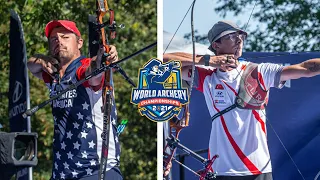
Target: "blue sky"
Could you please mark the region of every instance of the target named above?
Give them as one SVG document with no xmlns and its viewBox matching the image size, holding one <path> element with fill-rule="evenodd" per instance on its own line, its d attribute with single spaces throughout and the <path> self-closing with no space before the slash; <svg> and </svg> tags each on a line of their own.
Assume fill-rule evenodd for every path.
<svg viewBox="0 0 320 180">
<path fill-rule="evenodd" d="M 219 16 L 214 10 L 215 7 L 217 7 L 217 0 L 199 0 L 195 2 L 194 15 L 194 29 L 199 31 L 198 32 L 202 35 L 206 34 L 213 25 L 220 20 L 230 20 L 240 25 L 246 24 L 249 18 L 253 5 L 249 7 L 246 7 L 247 12 L 236 17 L 233 13 L 228 13 L 226 18 Z M 163 0 L 163 30 L 173 34 L 176 30 L 182 19 L 189 8 L 193 0 Z M 178 36 L 183 37 L 184 34 L 191 32 L 191 10 L 190 10 L 179 30 L 177 33 Z M 254 27 L 258 24 L 252 18 L 249 23 L 250 27 Z M 257 6 L 254 11 L 258 10 Z"/>
</svg>

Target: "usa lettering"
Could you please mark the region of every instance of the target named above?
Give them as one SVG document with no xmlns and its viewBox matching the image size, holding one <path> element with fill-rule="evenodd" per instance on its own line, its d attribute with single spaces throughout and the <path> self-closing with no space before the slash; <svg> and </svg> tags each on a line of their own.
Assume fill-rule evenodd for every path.
<svg viewBox="0 0 320 180">
<path fill-rule="evenodd" d="M 77 97 L 77 94 L 75 89 L 73 90 L 68 91 L 61 96 L 58 100 L 55 100 L 52 102 L 53 108 L 66 108 L 73 107 L 73 99 Z"/>
</svg>

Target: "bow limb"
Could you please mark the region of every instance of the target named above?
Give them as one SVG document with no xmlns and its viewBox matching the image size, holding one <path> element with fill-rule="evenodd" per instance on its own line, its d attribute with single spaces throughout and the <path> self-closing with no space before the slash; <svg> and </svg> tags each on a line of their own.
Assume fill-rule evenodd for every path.
<svg viewBox="0 0 320 180">
<path fill-rule="evenodd" d="M 194 0 L 192 4 L 191 15 L 191 28 L 193 53 L 192 73 L 190 86 L 189 89 L 190 95 L 189 93 L 189 98 L 191 101 L 191 96 L 194 82 L 195 70 L 196 66 L 195 65 L 195 55 L 196 57 L 195 50 L 195 41 L 194 24 L 194 7 L 196 0 Z M 197 174 L 201 175 L 199 177 L 200 180 L 212 179 L 209 176 L 208 178 L 208 173 L 213 171 L 211 167 L 214 162 L 217 157 L 218 159 L 218 155 L 214 155 L 211 160 L 208 160 L 207 165 L 206 163 L 204 169 L 197 172 Z M 188 114 L 190 114 L 189 111 Z M 214 177 L 216 176 L 214 175 L 213 175 Z"/>
<path fill-rule="evenodd" d="M 189 89 L 189 98 L 191 98 L 191 95 L 194 83 L 195 69 L 195 44 L 194 27 L 194 7 L 196 0 L 194 0 L 192 4 L 191 17 L 191 30 L 192 36 L 193 52 L 193 57 L 192 72 L 191 81 Z"/>
<path fill-rule="evenodd" d="M 180 119 L 176 117 L 170 120 L 170 128 L 169 133 L 170 131 L 170 135 L 172 138 L 173 136 L 175 141 L 178 141 L 178 137 L 182 129 L 188 127 L 189 123 L 190 114 L 188 105 L 184 105 L 183 107 L 184 111 L 183 113 L 183 117 Z M 176 159 L 174 157 L 177 147 L 172 147 L 167 143 L 165 147 L 164 148 L 164 170 L 165 170 L 164 174 L 166 177 L 166 170 L 172 169 L 171 168 L 171 161 Z M 194 5 L 196 0 L 194 0 L 191 6 L 192 7 L 191 16 L 192 26 L 191 26 L 193 37 L 193 61 L 192 76 L 191 84 L 188 90 L 189 90 L 188 96 L 191 97 L 192 89 L 194 81 L 195 61 L 195 45 L 194 38 L 193 19 L 193 13 Z M 165 151 L 169 149 L 171 150 L 170 154 Z M 200 176 L 197 172 L 196 175 Z M 168 48 L 170 44 L 170 42 L 167 47 Z M 191 9 L 189 8 L 188 12 Z M 194 171 L 191 172 L 195 173 Z M 175 131 L 175 136 L 174 134 Z"/>
</svg>

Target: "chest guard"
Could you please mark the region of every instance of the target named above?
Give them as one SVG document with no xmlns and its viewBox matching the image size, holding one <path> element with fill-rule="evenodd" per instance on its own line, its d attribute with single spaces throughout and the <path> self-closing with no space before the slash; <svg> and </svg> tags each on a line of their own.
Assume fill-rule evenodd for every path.
<svg viewBox="0 0 320 180">
<path fill-rule="evenodd" d="M 264 109 L 267 104 L 269 91 L 265 91 L 262 87 L 258 79 L 259 79 L 258 70 L 258 64 L 254 63 L 249 63 L 246 67 L 242 76 L 241 76 L 239 92 L 238 91 L 238 96 L 236 97 L 236 101 L 237 107 L 244 109 L 255 109 L 257 110 Z"/>
<path fill-rule="evenodd" d="M 243 109 L 252 109 L 259 110 L 264 109 L 267 104 L 269 91 L 264 90 L 261 85 L 259 81 L 258 64 L 254 63 L 248 63 L 241 77 L 239 91 L 234 104 L 221 111 L 217 113 L 213 116 L 211 118 L 212 121 L 218 117 L 232 110 L 237 107 Z"/>
</svg>

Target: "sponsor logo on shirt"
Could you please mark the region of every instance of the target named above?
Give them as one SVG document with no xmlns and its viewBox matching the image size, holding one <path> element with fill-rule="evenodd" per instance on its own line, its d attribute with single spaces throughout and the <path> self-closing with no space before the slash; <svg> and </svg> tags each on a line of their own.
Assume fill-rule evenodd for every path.
<svg viewBox="0 0 320 180">
<path fill-rule="evenodd" d="M 226 104 L 225 90 L 216 90 L 214 96 L 214 102 L 216 105 L 223 104 L 223 105 Z M 222 86 L 221 83 L 220 85 Z"/>
</svg>

